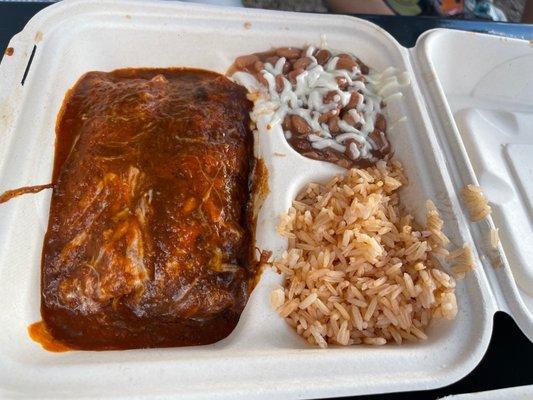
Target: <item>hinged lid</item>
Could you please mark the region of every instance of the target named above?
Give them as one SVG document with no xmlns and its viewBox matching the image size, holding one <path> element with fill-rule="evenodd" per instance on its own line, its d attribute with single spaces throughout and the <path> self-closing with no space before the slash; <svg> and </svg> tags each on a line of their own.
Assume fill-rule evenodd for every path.
<svg viewBox="0 0 533 400">
<path fill-rule="evenodd" d="M 480 184 L 493 210 L 487 220 L 469 224 L 476 246 L 500 309 L 511 314 L 528 337 L 533 339 L 533 210 L 533 102 L 533 45 L 527 41 L 467 32 L 440 29 L 428 32 L 420 37 L 412 54 L 422 89 L 434 103 L 430 111 L 457 193 L 466 184 Z M 502 244 L 495 250 L 490 246 L 490 230 L 496 227 Z"/>
</svg>

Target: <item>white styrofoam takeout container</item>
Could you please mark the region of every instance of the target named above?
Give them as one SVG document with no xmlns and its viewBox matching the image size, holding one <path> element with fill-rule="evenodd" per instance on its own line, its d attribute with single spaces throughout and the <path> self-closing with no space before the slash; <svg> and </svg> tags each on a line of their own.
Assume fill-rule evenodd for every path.
<svg viewBox="0 0 533 400">
<path fill-rule="evenodd" d="M 92 70 L 107 71 L 124 67 L 200 67 L 224 73 L 236 56 L 279 46 L 318 43 L 322 34 L 326 34 L 330 47 L 354 53 L 379 72 L 392 65 L 410 74 L 412 85 L 402 88 L 403 99 L 388 106 L 388 122 L 407 116 L 389 135 L 397 158 L 404 164 L 410 183 L 402 192 L 403 202 L 423 222 L 426 198 L 434 199 L 444 216 L 446 232 L 454 244 L 473 243 L 478 267 L 457 285 L 457 294 L 460 310 L 455 321 L 436 321 L 429 330 L 429 340 L 415 344 L 314 349 L 301 340 L 268 305 L 268 293 L 282 278 L 269 271 L 264 273 L 232 335 L 211 346 L 123 351 L 48 353 L 28 338 L 26 327 L 39 319 L 39 279 L 42 242 L 47 224 L 50 192 L 22 196 L 0 206 L 0 396 L 7 397 L 26 396 L 43 398 L 102 397 L 164 398 L 179 395 L 189 398 L 310 398 L 433 388 L 455 382 L 472 370 L 485 354 L 491 334 L 493 314 L 499 309 L 511 313 L 529 337 L 533 338 L 531 283 L 517 286 L 514 276 L 527 280 L 533 266 L 525 264 L 524 246 L 531 241 L 531 206 L 526 206 L 530 187 L 519 177 L 524 167 L 532 169 L 519 144 L 503 162 L 510 174 L 491 179 L 490 168 L 501 158 L 487 150 L 474 157 L 476 137 L 491 135 L 478 120 L 478 114 L 503 133 L 497 138 L 503 143 L 532 143 L 526 129 L 531 113 L 533 96 L 524 95 L 513 102 L 505 100 L 521 88 L 519 81 L 531 88 L 531 72 L 513 76 L 503 67 L 509 63 L 530 62 L 533 51 L 527 42 L 442 30 L 423 35 L 415 49 L 405 49 L 380 27 L 351 17 L 286 13 L 200 6 L 178 2 L 104 1 L 67 1 L 50 6 L 35 16 L 10 42 L 14 55 L 3 59 L 0 68 L 0 191 L 22 186 L 50 182 L 53 161 L 55 120 L 65 93 L 83 73 Z M 256 134 L 257 154 L 268 164 L 270 193 L 259 215 L 257 245 L 279 255 L 287 243 L 274 232 L 279 213 L 286 210 L 295 194 L 309 181 L 326 179 L 340 170 L 336 166 L 303 158 L 287 145 L 280 129 Z M 470 224 L 456 196 L 460 187 L 480 179 L 495 207 L 495 222 L 502 227 L 503 244 L 494 255 L 486 249 L 480 224 Z M 485 112 L 485 84 L 494 96 L 491 110 L 506 106 L 505 111 Z M 33 50 L 34 56 L 22 86 L 21 81 Z M 501 259 L 503 265 L 495 270 L 491 262 Z M 496 79 L 478 79 L 496 73 Z M 512 261 L 512 270 L 506 260 L 506 253 Z"/>
<path fill-rule="evenodd" d="M 471 393 L 454 395 L 443 397 L 439 400 L 530 400 L 533 396 L 533 385 L 528 385 L 526 386 L 521 386 L 501 389 L 495 390 Z"/>
</svg>

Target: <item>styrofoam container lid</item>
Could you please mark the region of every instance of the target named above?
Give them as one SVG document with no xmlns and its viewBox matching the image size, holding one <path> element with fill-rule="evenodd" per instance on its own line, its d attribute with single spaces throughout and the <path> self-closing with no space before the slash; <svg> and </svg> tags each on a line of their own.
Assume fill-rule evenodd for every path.
<svg viewBox="0 0 533 400">
<path fill-rule="evenodd" d="M 440 135 L 441 147 L 446 155 L 448 166 L 457 190 L 469 183 L 480 184 L 492 206 L 491 219 L 470 225 L 486 271 L 489 276 L 494 296 L 500 309 L 510 313 L 527 336 L 533 341 L 533 159 L 533 132 L 531 128 L 533 121 L 533 46 L 527 41 L 448 30 L 435 30 L 420 37 L 415 50 L 423 88 L 435 106 L 430 111 Z M 489 244 L 490 228 L 499 228 L 502 246 L 495 251 Z"/>
<path fill-rule="evenodd" d="M 254 290 L 235 331 L 228 338 L 209 346 L 121 351 L 49 353 L 30 340 L 25 328 L 39 319 L 40 254 L 48 217 L 50 193 L 19 197 L 0 207 L 0 323 L 4 329 L 0 339 L 0 394 L 57 399 L 82 396 L 151 398 L 177 396 L 192 398 L 272 398 L 308 398 L 429 389 L 449 384 L 468 374 L 482 358 L 490 340 L 493 313 L 522 298 L 507 262 L 496 271 L 485 258 L 479 233 L 467 218 L 456 195 L 468 172 L 470 180 L 476 180 L 466 151 L 458 155 L 462 165 L 450 157 L 450 143 L 462 146 L 461 136 L 454 130 L 455 123 L 441 86 L 436 83 L 452 70 L 436 71 L 431 58 L 447 40 L 431 44 L 432 33 L 412 52 L 402 47 L 384 30 L 366 21 L 342 16 L 286 13 L 232 8 L 219 8 L 172 2 L 95 0 L 89 1 L 65 1 L 51 6 L 37 14 L 9 44 L 15 51 L 13 56 L 3 58 L 0 69 L 0 190 L 49 182 L 52 170 L 55 120 L 66 91 L 84 72 L 129 67 L 200 67 L 224 73 L 236 56 L 280 46 L 299 46 L 319 42 L 321 34 L 326 34 L 330 47 L 354 53 L 378 72 L 392 65 L 409 75 L 413 84 L 402 88 L 403 100 L 387 106 L 387 118 L 392 121 L 407 117 L 389 136 L 397 158 L 403 163 L 410 184 L 402 190 L 402 198 L 416 218 L 423 219 L 426 199 L 432 198 L 445 216 L 446 233 L 455 245 L 472 242 L 478 267 L 457 285 L 456 292 L 460 310 L 454 321 L 435 321 L 430 327 L 427 341 L 399 346 L 330 348 L 326 351 L 310 347 L 268 306 L 268 293 L 281 282 L 281 277 L 267 270 Z M 280 255 L 287 243 L 274 231 L 280 213 L 286 210 L 297 193 L 307 182 L 327 179 L 340 171 L 335 165 L 303 158 L 288 145 L 280 129 L 255 135 L 257 156 L 263 158 L 268 168 L 270 193 L 258 217 L 257 246 Z M 531 318 L 523 317 L 522 329 L 531 336 Z M 34 57 L 22 86 L 21 81 L 32 52 Z M 504 247 L 497 254 L 505 261 Z M 517 319 L 517 308 L 508 308 Z"/>
<path fill-rule="evenodd" d="M 533 398 L 533 385 L 526 386 L 520 386 L 511 388 L 507 388 L 495 390 L 463 394 L 446 396 L 441 398 L 441 400 L 528 400 Z"/>
</svg>

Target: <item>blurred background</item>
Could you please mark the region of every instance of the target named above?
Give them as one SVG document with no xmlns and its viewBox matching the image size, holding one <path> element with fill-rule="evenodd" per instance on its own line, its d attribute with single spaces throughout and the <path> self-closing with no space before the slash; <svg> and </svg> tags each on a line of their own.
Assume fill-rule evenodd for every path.
<svg viewBox="0 0 533 400">
<path fill-rule="evenodd" d="M 478 20 L 520 23 L 533 23 L 533 0 L 180 0 L 190 2 L 242 7 L 260 8 L 286 11 L 353 14 L 419 16 L 431 16 L 461 20 Z M 0 0 L 0 3 L 33 3 L 54 2 L 59 0 Z"/>
<path fill-rule="evenodd" d="M 527 4 L 527 9 L 525 13 L 526 3 L 533 3 L 533 0 L 477 0 L 362 0 L 242 0 L 243 4 L 248 7 L 252 7 L 293 11 L 318 12 L 332 12 L 362 14 L 415 15 L 441 16 L 465 19 L 484 19 L 496 21 L 522 22 L 533 22 L 531 14 L 531 4 Z"/>
</svg>

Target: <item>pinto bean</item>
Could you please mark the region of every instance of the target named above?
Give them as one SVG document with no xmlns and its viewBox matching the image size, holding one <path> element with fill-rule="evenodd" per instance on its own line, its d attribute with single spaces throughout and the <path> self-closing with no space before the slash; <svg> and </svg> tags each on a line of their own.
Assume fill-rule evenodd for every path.
<svg viewBox="0 0 533 400">
<path fill-rule="evenodd" d="M 339 76 L 338 76 L 335 78 L 336 80 L 340 90 L 346 90 L 348 86 L 348 81 L 345 77 Z"/>
<path fill-rule="evenodd" d="M 347 70 L 351 72 L 353 68 L 354 67 L 358 65 L 356 61 L 350 56 L 346 54 L 342 54 L 338 56 L 339 58 L 336 65 L 336 69 L 342 69 Z"/>
<path fill-rule="evenodd" d="M 316 160 L 323 160 L 323 156 L 317 151 L 310 151 L 308 152 L 302 153 L 303 156 Z"/>
<path fill-rule="evenodd" d="M 301 117 L 297 115 L 291 115 L 292 132 L 296 134 L 303 135 L 307 136 L 308 135 L 312 133 L 312 129 L 311 128 L 304 118 Z"/>
<path fill-rule="evenodd" d="M 300 68 L 305 70 L 312 62 L 311 58 L 307 57 L 304 57 L 300 58 L 293 63 L 293 69 L 298 69 Z"/>
<path fill-rule="evenodd" d="M 347 169 L 351 168 L 353 164 L 351 162 L 344 158 L 342 158 L 335 162 L 335 164 L 343 168 Z"/>
<path fill-rule="evenodd" d="M 323 158 L 327 161 L 334 163 L 338 162 L 341 158 L 343 154 L 335 150 L 327 148 L 323 150 L 322 149 Z"/>
<path fill-rule="evenodd" d="M 364 96 L 360 93 L 358 92 L 352 92 L 349 100 L 346 106 L 345 105 L 345 110 L 354 109 L 361 100 L 361 98 Z"/>
<path fill-rule="evenodd" d="M 264 68 L 264 63 L 262 61 L 258 60 L 253 65 L 254 70 L 257 72 L 259 72 L 263 70 Z"/>
<path fill-rule="evenodd" d="M 378 113 L 376 117 L 376 120 L 374 125 L 377 130 L 384 132 L 386 131 L 387 124 L 386 123 L 385 117 L 380 113 Z"/>
<path fill-rule="evenodd" d="M 376 150 L 382 151 L 380 150 L 385 146 L 387 142 L 384 138 L 384 134 L 382 138 L 382 132 L 376 129 L 374 129 L 370 135 L 367 136 L 373 141 L 376 146 Z"/>
<path fill-rule="evenodd" d="M 356 141 L 352 139 L 349 139 L 344 141 L 344 145 L 346 146 L 346 149 L 344 153 L 348 158 L 353 159 L 354 159 L 354 156 L 351 149 L 351 144 L 354 143 L 357 145 L 357 143 Z"/>
<path fill-rule="evenodd" d="M 369 138 L 374 142 L 376 148 L 374 149 L 376 150 L 383 155 L 388 153 L 389 151 L 390 145 L 384 133 L 376 129 L 374 129 L 372 133 L 369 134 Z"/>
<path fill-rule="evenodd" d="M 302 69 L 295 69 L 288 73 L 288 78 L 290 82 L 294 85 L 296 84 L 296 77 L 305 71 Z"/>
<path fill-rule="evenodd" d="M 330 118 L 328 122 L 328 126 L 331 134 L 337 134 L 341 132 L 341 130 L 339 126 L 339 117 L 337 116 L 333 116 L 335 117 Z"/>
<path fill-rule="evenodd" d="M 324 103 L 327 104 L 334 102 L 338 102 L 339 99 L 340 101 L 340 96 L 337 92 L 336 90 L 331 90 L 326 93 L 326 95 L 324 95 L 323 100 Z M 338 100 L 335 99 L 338 98 Z"/>
<path fill-rule="evenodd" d="M 268 81 L 266 80 L 261 72 L 257 72 L 255 75 L 258 81 L 263 85 L 268 87 Z"/>
<path fill-rule="evenodd" d="M 319 116 L 318 121 L 320 123 L 324 123 L 328 121 L 332 118 L 338 115 L 339 111 L 336 109 L 334 109 L 327 112 L 323 113 Z"/>
<path fill-rule="evenodd" d="M 349 125 L 354 126 L 358 123 L 358 120 L 357 122 L 352 114 L 352 113 L 347 112 L 343 112 L 342 119 L 344 121 L 349 124 Z"/>
<path fill-rule="evenodd" d="M 293 137 L 289 142 L 295 149 L 301 152 L 305 152 L 312 151 L 314 150 L 311 145 L 310 141 L 306 138 L 297 138 Z"/>
<path fill-rule="evenodd" d="M 287 59 L 296 59 L 301 57 L 301 50 L 297 48 L 287 47 L 282 47 L 277 49 L 276 50 L 276 54 L 280 57 L 284 57 Z"/>
<path fill-rule="evenodd" d="M 332 53 L 327 50 L 323 49 L 316 51 L 315 58 L 316 58 L 319 65 L 325 65 L 330 58 Z"/>
<path fill-rule="evenodd" d="M 284 83 L 283 76 L 284 75 L 280 74 L 275 77 L 276 89 L 277 92 L 282 92 L 284 88 Z"/>
<path fill-rule="evenodd" d="M 360 142 L 354 139 L 347 139 L 344 143 L 347 147 L 352 143 L 354 143 L 358 149 L 362 149 L 363 148 L 363 144 Z"/>
<path fill-rule="evenodd" d="M 245 69 L 254 65 L 255 62 L 259 61 L 259 57 L 257 55 L 251 54 L 252 55 L 248 55 L 237 57 L 235 60 L 234 64 L 237 69 Z"/>
<path fill-rule="evenodd" d="M 284 131 L 292 131 L 292 125 L 290 115 L 286 115 L 282 123 L 282 127 Z"/>
<path fill-rule="evenodd" d="M 369 67 L 365 64 L 359 60 L 358 61 L 359 67 L 362 74 L 367 75 L 369 72 Z"/>
</svg>

